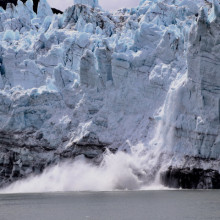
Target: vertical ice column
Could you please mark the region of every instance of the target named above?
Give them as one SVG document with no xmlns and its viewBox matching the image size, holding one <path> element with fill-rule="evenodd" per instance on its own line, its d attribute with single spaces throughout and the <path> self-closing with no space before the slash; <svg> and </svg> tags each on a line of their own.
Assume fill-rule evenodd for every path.
<svg viewBox="0 0 220 220">
<path fill-rule="evenodd" d="M 213 4 L 214 12 L 216 16 L 216 17 L 220 17 L 220 2 L 216 0 L 213 0 Z"/>
<path fill-rule="evenodd" d="M 4 85 L 2 77 L 5 73 L 4 72 L 4 67 L 2 65 L 2 59 L 0 56 L 0 89 L 3 89 L 4 87 Z"/>
<path fill-rule="evenodd" d="M 80 64 L 80 83 L 88 86 L 95 87 L 96 85 L 97 77 L 97 72 L 95 66 L 95 62 L 96 62 L 94 54 L 89 50 L 86 50 L 84 54 L 81 59 Z"/>
<path fill-rule="evenodd" d="M 98 63 L 98 68 L 101 78 L 105 87 L 106 84 L 106 81 L 113 81 L 112 72 L 112 55 L 113 51 L 109 48 L 107 47 L 103 47 L 101 48 L 97 48 L 95 54 L 96 52 L 96 55 Z"/>
<path fill-rule="evenodd" d="M 22 1 L 18 0 L 16 9 L 18 18 L 22 21 L 23 25 L 25 25 L 25 27 L 31 26 L 31 21 L 36 15 L 34 11 L 33 10 L 33 1 L 31 0 L 29 0 L 24 4 Z"/>
<path fill-rule="evenodd" d="M 48 16 L 52 16 L 53 14 L 52 10 L 50 6 L 47 1 L 48 0 L 40 0 L 39 4 L 38 5 L 37 16 L 42 19 L 43 19 Z"/>
</svg>

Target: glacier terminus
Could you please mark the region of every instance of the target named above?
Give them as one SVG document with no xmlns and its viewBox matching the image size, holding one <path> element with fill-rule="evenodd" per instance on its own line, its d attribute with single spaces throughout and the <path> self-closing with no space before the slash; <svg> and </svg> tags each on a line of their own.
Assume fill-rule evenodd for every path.
<svg viewBox="0 0 220 220">
<path fill-rule="evenodd" d="M 88 190 L 144 189 L 156 184 L 168 187 L 194 189 L 205 189 L 220 188 L 220 0 L 141 0 L 138 8 L 122 9 L 112 12 L 104 11 L 97 0 L 74 0 L 73 5 L 60 14 L 54 14 L 46 0 L 39 1 L 37 10 L 33 10 L 33 0 L 28 0 L 24 3 L 18 0 L 16 4 L 8 3 L 6 9 L 0 8 L 0 185 L 3 190 L 25 190 L 28 181 L 38 183 L 50 177 L 58 181 L 58 186 L 45 184 L 39 191 Z M 85 182 L 92 182 L 91 186 Z"/>
</svg>

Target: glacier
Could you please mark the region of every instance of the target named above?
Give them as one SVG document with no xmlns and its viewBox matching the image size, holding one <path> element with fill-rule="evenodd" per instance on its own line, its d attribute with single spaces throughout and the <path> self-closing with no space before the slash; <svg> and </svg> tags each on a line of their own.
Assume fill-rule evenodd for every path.
<svg viewBox="0 0 220 220">
<path fill-rule="evenodd" d="M 33 1 L 29 0 L 24 4 L 19 0 L 17 6 L 8 3 L 6 10 L 0 8 L 0 181 L 1 187 L 22 185 L 23 178 L 31 178 L 38 182 L 46 176 L 65 176 L 69 183 L 50 188 L 56 190 L 93 190 L 85 181 L 94 183 L 99 180 L 103 183 L 94 190 L 133 189 L 141 189 L 154 184 L 162 184 L 169 187 L 196 188 L 220 188 L 220 76 L 220 2 L 216 0 L 199 0 L 195 1 L 183 0 L 142 0 L 137 8 L 123 9 L 113 12 L 104 11 L 99 5 L 98 1 L 78 0 L 62 14 L 53 14 L 46 0 L 40 0 L 36 14 L 33 10 Z M 83 179 L 82 187 L 76 181 L 71 186 L 71 180 Z M 82 173 L 89 172 L 81 177 L 76 173 L 78 168 Z M 106 173 L 109 173 L 110 182 L 103 182 L 102 178 L 108 179 Z M 28 188 L 25 182 L 22 189 Z M 97 175 L 95 180 L 91 173 Z M 49 189 L 46 185 L 43 190 Z"/>
</svg>

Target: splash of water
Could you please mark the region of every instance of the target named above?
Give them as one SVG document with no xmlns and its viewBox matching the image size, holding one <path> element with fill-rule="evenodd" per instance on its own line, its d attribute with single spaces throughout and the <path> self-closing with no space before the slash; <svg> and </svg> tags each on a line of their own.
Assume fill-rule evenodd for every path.
<svg viewBox="0 0 220 220">
<path fill-rule="evenodd" d="M 152 181 L 156 171 L 155 168 L 156 159 L 155 155 L 151 152 L 146 153 L 143 146 L 138 146 L 132 148 L 130 153 L 120 152 L 114 154 L 107 152 L 104 156 L 102 163 L 98 165 L 94 165 L 83 157 L 78 158 L 73 161 L 62 163 L 47 169 L 40 175 L 30 177 L 24 180 L 17 181 L 1 191 L 1 193 L 16 193 L 39 192 L 71 191 L 101 191 L 124 190 L 139 190 L 148 188 L 152 189 L 161 187 L 159 184 Z"/>
</svg>

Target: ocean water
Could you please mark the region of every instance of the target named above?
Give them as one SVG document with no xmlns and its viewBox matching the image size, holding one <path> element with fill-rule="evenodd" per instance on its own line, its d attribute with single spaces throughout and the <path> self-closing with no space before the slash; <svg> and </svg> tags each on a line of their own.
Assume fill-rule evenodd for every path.
<svg viewBox="0 0 220 220">
<path fill-rule="evenodd" d="M 77 192 L 55 193 L 29 194 L 0 194 L 0 220 L 220 220 L 220 191 L 216 190 L 204 191 L 199 191 L 171 190 L 169 191 L 140 191 L 108 192 Z"/>
</svg>

